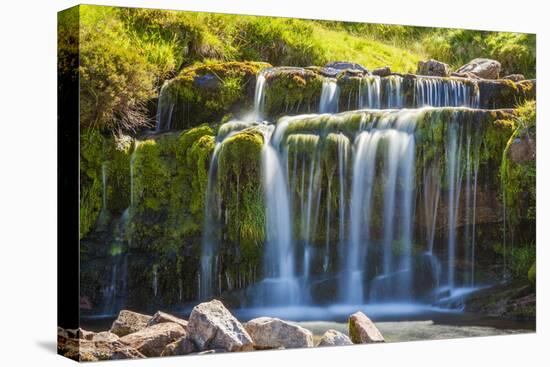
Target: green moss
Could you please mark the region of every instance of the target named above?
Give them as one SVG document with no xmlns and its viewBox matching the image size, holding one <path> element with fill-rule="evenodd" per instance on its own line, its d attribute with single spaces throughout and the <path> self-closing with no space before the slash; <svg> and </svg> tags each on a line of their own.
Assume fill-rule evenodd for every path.
<svg viewBox="0 0 550 367">
<path fill-rule="evenodd" d="M 512 228 L 518 225 L 522 222 L 534 222 L 535 218 L 536 202 L 536 161 L 531 159 L 521 163 L 513 161 L 510 157 L 510 150 L 516 139 L 520 140 L 525 137 L 536 140 L 536 106 L 535 102 L 528 102 L 518 108 L 517 113 L 513 120 L 513 125 L 510 123 L 515 128 L 508 141 L 502 157 L 502 162 L 500 168 L 500 174 L 502 182 L 503 197 L 506 209 L 508 223 Z"/>
<path fill-rule="evenodd" d="M 172 127 L 180 129 L 192 127 L 204 121 L 218 121 L 225 115 L 244 111 L 250 108 L 254 89 L 256 75 L 262 69 L 270 66 L 269 64 L 260 62 L 210 62 L 200 63 L 183 69 L 178 76 L 168 82 L 166 92 L 168 96 L 167 102 L 174 105 L 172 116 Z"/>
<path fill-rule="evenodd" d="M 85 130 L 80 137 L 80 219 L 80 238 L 83 238 L 92 228 L 96 222 L 103 205 L 102 200 L 103 193 L 102 186 L 102 165 L 104 161 L 104 154 L 103 150 L 105 139 L 98 130 Z"/>
<path fill-rule="evenodd" d="M 265 113 L 267 117 L 274 119 L 283 115 L 316 112 L 321 95 L 322 81 L 322 77 L 317 73 L 311 70 L 305 69 L 283 69 L 267 75 L 266 79 L 265 102 Z"/>
<path fill-rule="evenodd" d="M 225 140 L 220 149 L 218 161 L 218 187 L 223 215 L 224 230 L 227 234 L 227 239 L 238 246 L 238 256 L 242 257 L 244 261 L 257 265 L 263 256 L 261 251 L 265 237 L 265 217 L 261 162 L 262 161 L 263 135 L 255 129 L 247 129 Z"/>
</svg>

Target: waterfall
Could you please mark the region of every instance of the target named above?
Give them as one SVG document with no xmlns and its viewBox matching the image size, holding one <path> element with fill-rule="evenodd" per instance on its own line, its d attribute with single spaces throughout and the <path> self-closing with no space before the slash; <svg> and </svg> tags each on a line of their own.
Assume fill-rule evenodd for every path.
<svg viewBox="0 0 550 367">
<path fill-rule="evenodd" d="M 379 76 L 366 76 L 360 79 L 359 85 L 359 89 L 358 93 L 359 95 L 357 108 L 360 109 L 368 108 L 373 109 L 379 109 L 381 105 L 381 82 Z"/>
<path fill-rule="evenodd" d="M 158 132 L 171 129 L 172 127 L 172 118 L 174 107 L 174 103 L 170 99 L 169 95 L 167 91 L 167 87 L 170 83 L 164 82 L 160 90 L 157 104 L 156 125 L 156 131 Z"/>
<path fill-rule="evenodd" d="M 345 303 L 358 304 L 363 303 L 363 271 L 369 246 L 371 205 L 371 198 L 376 167 L 374 163 L 376 158 L 378 145 L 383 135 L 380 130 L 360 132 L 356 140 L 356 151 L 353 157 L 353 172 L 350 205 L 350 238 L 347 251 L 343 253 L 344 259 L 344 266 L 340 289 L 341 293 L 340 297 Z"/>
<path fill-rule="evenodd" d="M 254 106 L 252 116 L 252 120 L 261 121 L 263 118 L 265 99 L 265 86 L 266 78 L 265 74 L 268 72 L 266 70 L 262 70 L 257 76 L 256 81 L 254 99 Z"/>
<path fill-rule="evenodd" d="M 356 91 L 358 111 L 338 113 L 340 89 L 336 79 L 324 78 L 318 115 L 284 116 L 274 124 L 263 122 L 266 71 L 257 76 L 252 117 L 244 121 L 232 120 L 220 126 L 209 168 L 199 277 L 199 299 L 207 299 L 221 295 L 222 276 L 230 290 L 242 291 L 243 304 L 261 306 L 312 305 L 318 296 L 312 286 L 335 284 L 334 300 L 349 305 L 395 301 L 409 302 L 418 301 L 417 274 L 419 268 L 435 280 L 425 292 L 436 295 L 440 284 L 447 285 L 451 293 L 463 285 L 475 286 L 475 262 L 477 187 L 480 150 L 480 130 L 473 121 L 461 119 L 470 109 L 442 110 L 432 106 L 476 106 L 479 100 L 479 91 L 474 83 L 423 77 L 414 79 L 414 93 L 405 95 L 403 88 L 413 82 L 398 75 L 382 78 L 369 76 L 361 78 Z M 218 190 L 218 164 L 225 140 L 245 129 L 255 129 L 263 134 L 261 182 L 264 189 L 265 221 L 265 241 L 263 245 L 263 263 L 258 282 L 250 284 L 239 276 L 221 272 L 219 253 L 223 238 L 222 210 Z M 426 114 L 438 116 L 429 123 L 441 124 L 442 142 L 435 155 L 426 155 L 423 149 L 434 137 L 419 128 L 426 129 Z M 425 229 L 415 221 L 416 202 L 424 218 Z M 403 109 L 404 103 L 431 107 L 417 109 Z M 464 260 L 464 271 L 456 266 Z M 131 182 L 131 201 L 133 206 L 134 194 Z M 419 235 L 414 232 L 417 228 L 425 230 Z M 440 233 L 440 228 L 447 228 L 447 233 Z"/>
<path fill-rule="evenodd" d="M 446 154 L 447 166 L 448 198 L 448 250 L 447 279 L 448 285 L 451 290 L 455 287 L 456 243 L 457 211 L 458 213 L 459 204 L 461 177 L 462 170 L 461 167 L 461 154 L 462 148 L 461 144 L 462 136 L 462 125 L 459 126 L 454 116 L 447 126 L 448 132 L 448 145 Z"/>
<path fill-rule="evenodd" d="M 404 107 L 404 96 L 402 92 L 401 93 L 403 78 L 400 76 L 392 75 L 384 79 L 385 80 L 386 108 L 392 108 L 399 109 Z"/>
<path fill-rule="evenodd" d="M 330 78 L 325 78 L 323 81 L 320 101 L 319 108 L 319 113 L 337 113 L 338 111 L 339 100 L 340 90 L 338 85 L 336 79 Z"/>
<path fill-rule="evenodd" d="M 428 77 L 416 77 L 414 80 L 414 106 L 419 107 L 430 106 L 434 107 L 453 106 L 463 106 L 475 108 L 479 106 L 479 89 L 475 81 L 466 81 L 455 79 L 448 79 Z"/>
<path fill-rule="evenodd" d="M 265 282 L 270 290 L 266 298 L 258 301 L 273 304 L 290 305 L 298 303 L 300 295 L 299 286 L 295 275 L 294 252 L 292 237 L 292 220 L 288 190 L 286 169 L 281 158 L 281 140 L 289 119 L 278 124 L 274 132 L 272 125 L 264 138 L 263 159 L 263 180 L 265 189 L 266 207 L 266 249 L 264 257 L 264 272 L 266 276 Z"/>
</svg>

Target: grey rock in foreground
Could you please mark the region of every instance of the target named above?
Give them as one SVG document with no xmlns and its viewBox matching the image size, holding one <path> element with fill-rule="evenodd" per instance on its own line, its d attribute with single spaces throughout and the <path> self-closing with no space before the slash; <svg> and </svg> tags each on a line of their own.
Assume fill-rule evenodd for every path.
<svg viewBox="0 0 550 367">
<path fill-rule="evenodd" d="M 252 339 L 240 322 L 230 313 L 220 301 L 216 300 L 208 302 L 202 303 L 194 307 L 189 318 L 187 330 L 192 340 L 200 351 L 212 349 L 222 349 L 229 352 L 240 351 L 248 351 L 253 350 L 253 343 Z"/>
<path fill-rule="evenodd" d="M 166 322 L 151 326 L 134 333 L 126 335 L 120 339 L 121 342 L 137 350 L 144 355 L 148 357 L 153 357 L 160 356 L 167 345 L 175 341 L 186 333 L 184 328 L 178 324 L 170 322 Z"/>
<path fill-rule="evenodd" d="M 448 64 L 432 59 L 425 61 L 419 61 L 417 66 L 417 70 L 416 74 L 420 75 L 429 76 L 448 77 L 450 74 L 450 68 Z"/>
<path fill-rule="evenodd" d="M 251 336 L 254 343 L 255 348 L 260 349 L 295 348 L 309 347 L 313 347 L 313 336 L 310 331 L 302 327 L 276 318 L 266 317 L 261 317 L 251 320 L 245 324 L 245 328 Z"/>
<path fill-rule="evenodd" d="M 108 331 L 104 331 L 98 333 L 94 335 L 92 340 L 95 342 L 114 342 L 119 340 L 119 336 L 115 334 Z"/>
<path fill-rule="evenodd" d="M 110 332 L 122 337 L 129 334 L 134 333 L 147 327 L 147 325 L 151 318 L 151 316 L 146 315 L 127 310 L 121 310 L 117 318 L 113 323 L 111 327 Z"/>
<path fill-rule="evenodd" d="M 459 68 L 456 72 L 459 73 L 471 73 L 481 78 L 486 79 L 498 79 L 501 68 L 500 62 L 491 59 L 481 58 L 477 58 L 472 60 L 468 63 Z"/>
<path fill-rule="evenodd" d="M 346 335 L 338 331 L 331 329 L 325 332 L 322 337 L 318 346 L 333 346 L 354 345 L 350 338 Z"/>
<path fill-rule="evenodd" d="M 356 344 L 377 343 L 385 341 L 383 336 L 371 320 L 363 313 L 359 311 L 354 314 L 350 316 L 348 323 L 349 330 L 349 334 L 352 342 Z"/>
<path fill-rule="evenodd" d="M 171 322 L 179 324 L 185 329 L 187 329 L 188 322 L 187 321 L 169 314 L 161 311 L 157 311 L 148 322 L 146 326 L 152 326 L 161 323 L 167 322 Z"/>
<path fill-rule="evenodd" d="M 161 356 L 172 356 L 185 355 L 197 352 L 199 351 L 187 333 L 175 341 L 167 345 L 161 354 Z"/>
</svg>

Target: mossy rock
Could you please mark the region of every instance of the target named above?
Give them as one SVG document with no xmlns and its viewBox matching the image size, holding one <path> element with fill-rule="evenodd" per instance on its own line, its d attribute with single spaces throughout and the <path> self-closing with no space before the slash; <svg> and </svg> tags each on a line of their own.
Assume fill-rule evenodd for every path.
<svg viewBox="0 0 550 367">
<path fill-rule="evenodd" d="M 172 121 L 163 121 L 163 129 L 184 129 L 196 126 L 205 121 L 220 121 L 225 115 L 243 113 L 251 109 L 254 93 L 256 77 L 259 71 L 271 65 L 261 62 L 238 62 L 212 62 L 200 63 L 183 69 L 174 79 L 167 81 L 164 87 L 166 96 L 161 96 L 163 107 L 170 109 L 170 113 L 161 113 L 164 119 L 169 117 Z"/>
<path fill-rule="evenodd" d="M 266 73 L 265 106 L 265 116 L 269 119 L 275 119 L 284 115 L 293 115 L 305 113 L 316 113 L 318 109 L 321 93 L 323 77 L 315 70 L 300 68 L 281 67 L 271 69 Z"/>
<path fill-rule="evenodd" d="M 265 236 L 265 218 L 264 195 L 262 179 L 262 152 L 264 143 L 263 136 L 258 130 L 251 128 L 240 132 L 226 139 L 220 147 L 218 162 L 218 175 L 217 179 L 221 205 L 223 211 L 221 220 L 224 225 L 227 240 L 238 248 L 238 258 L 242 258 L 246 262 L 259 263 L 262 257 L 262 249 Z"/>
</svg>

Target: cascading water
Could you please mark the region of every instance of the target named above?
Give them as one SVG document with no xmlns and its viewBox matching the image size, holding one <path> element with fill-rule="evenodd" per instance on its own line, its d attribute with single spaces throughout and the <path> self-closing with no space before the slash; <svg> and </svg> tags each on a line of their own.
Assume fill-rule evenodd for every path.
<svg viewBox="0 0 550 367">
<path fill-rule="evenodd" d="M 169 83 L 165 82 L 160 89 L 157 107 L 156 122 L 156 132 L 172 129 L 172 118 L 174 107 L 174 103 L 169 99 L 168 92 L 167 84 Z"/>
<path fill-rule="evenodd" d="M 414 79 L 414 106 L 419 107 L 430 106 L 434 107 L 453 106 L 460 106 L 475 107 L 479 106 L 479 89 L 477 85 L 474 81 L 467 82 L 456 79 L 448 79 L 424 77 L 418 77 Z"/>
<path fill-rule="evenodd" d="M 404 107 L 404 96 L 402 92 L 402 87 L 403 77 L 395 75 L 392 75 L 384 79 L 385 83 L 384 87 L 386 96 L 385 108 L 399 109 Z"/>
<path fill-rule="evenodd" d="M 319 113 L 337 113 L 338 111 L 339 98 L 340 90 L 338 85 L 336 79 L 330 78 L 325 78 L 323 81 L 320 101 L 319 108 Z"/>
<path fill-rule="evenodd" d="M 295 274 L 294 252 L 292 236 L 292 220 L 288 190 L 286 169 L 281 158 L 281 140 L 288 122 L 283 120 L 274 131 L 273 125 L 269 128 L 264 136 L 264 146 L 262 155 L 263 165 L 263 180 L 265 189 L 266 209 L 266 249 L 264 257 L 264 270 L 265 278 L 262 282 L 267 291 L 261 293 L 260 299 L 256 300 L 256 304 L 263 304 L 292 305 L 298 303 L 300 298 L 300 289 Z"/>
<path fill-rule="evenodd" d="M 373 109 L 379 109 L 381 105 L 381 82 L 379 76 L 365 76 L 360 80 L 358 94 L 358 104 L 357 108 L 360 109 L 368 108 Z"/>
<path fill-rule="evenodd" d="M 464 285 L 473 286 L 475 265 L 475 215 L 479 153 L 478 131 L 472 127 L 466 128 L 457 121 L 458 112 L 443 122 L 446 132 L 443 152 L 444 166 L 437 159 L 421 162 L 421 206 L 426 223 L 424 251 L 414 255 L 413 242 L 419 240 L 414 232 L 417 162 L 416 126 L 426 113 L 440 113 L 430 108 L 403 110 L 402 77 L 396 75 L 386 78 L 364 77 L 359 85 L 357 107 L 363 110 L 361 118 L 338 114 L 339 88 L 336 79 L 324 78 L 319 110 L 324 115 L 303 115 L 280 118 L 276 125 L 261 123 L 265 94 L 265 75 L 263 71 L 257 77 L 253 113 L 248 121 L 230 121 L 219 128 L 209 170 L 199 284 L 201 300 L 218 295 L 221 289 L 217 257 L 220 241 L 220 210 L 216 191 L 218 155 L 225 140 L 245 129 L 257 129 L 263 134 L 262 167 L 261 181 L 265 191 L 265 238 L 261 281 L 251 285 L 248 295 L 254 299 L 243 303 L 262 307 L 312 304 L 316 302 L 310 286 L 335 276 L 338 285 L 334 301 L 350 305 L 378 302 L 414 302 L 417 296 L 413 284 L 420 261 L 433 281 L 431 294 L 437 294 L 440 281 L 452 292 Z M 456 81 L 445 82 L 418 78 L 415 83 L 414 103 L 420 105 L 477 105 L 477 91 Z M 457 229 L 462 222 L 461 194 L 465 196 L 467 217 L 463 252 L 470 263 L 468 271 L 457 274 Z M 436 246 L 435 238 L 443 199 L 446 209 L 446 219 L 448 230 L 446 247 Z M 446 271 L 440 275 L 438 259 L 446 256 Z M 446 185 L 441 186 L 440 167 L 444 167 Z M 377 110 L 383 107 L 397 110 Z"/>
<path fill-rule="evenodd" d="M 263 70 L 257 75 L 256 82 L 254 100 L 254 106 L 252 116 L 252 120 L 261 121 L 263 118 L 263 113 L 265 101 L 265 88 L 266 76 L 267 70 Z"/>
</svg>

